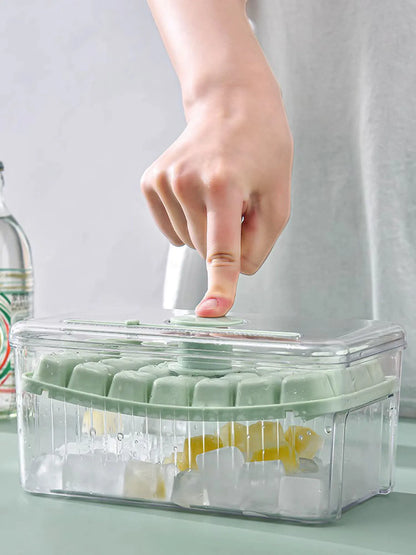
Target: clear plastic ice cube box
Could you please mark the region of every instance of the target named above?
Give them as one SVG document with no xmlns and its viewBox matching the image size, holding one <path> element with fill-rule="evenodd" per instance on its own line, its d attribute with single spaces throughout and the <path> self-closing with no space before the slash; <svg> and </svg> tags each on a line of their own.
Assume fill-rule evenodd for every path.
<svg viewBox="0 0 416 555">
<path fill-rule="evenodd" d="M 92 499 L 195 511 L 284 519 L 308 523 L 326 522 L 339 518 L 344 510 L 375 495 L 389 493 L 392 488 L 402 352 L 405 345 L 404 331 L 397 325 L 375 321 L 307 322 L 293 318 L 232 316 L 206 320 L 185 312 L 151 311 L 139 321 L 70 318 L 29 320 L 15 324 L 11 336 L 16 366 L 21 479 L 23 488 L 32 493 L 83 497 Z"/>
</svg>

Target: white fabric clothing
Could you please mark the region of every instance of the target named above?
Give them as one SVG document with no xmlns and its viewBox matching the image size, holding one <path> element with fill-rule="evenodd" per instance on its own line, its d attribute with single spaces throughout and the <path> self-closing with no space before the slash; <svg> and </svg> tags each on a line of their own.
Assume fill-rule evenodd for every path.
<svg viewBox="0 0 416 555">
<path fill-rule="evenodd" d="M 234 311 L 244 313 L 276 310 L 283 314 L 296 314 L 317 317 L 378 319 L 397 322 L 406 328 L 409 345 L 405 354 L 402 387 L 402 413 L 416 415 L 416 67 L 416 2 L 383 0 L 313 0 L 249 0 L 248 9 L 259 39 L 281 86 L 295 145 L 295 154 L 292 185 L 292 213 L 290 221 L 266 262 L 256 275 L 240 278 Z M 166 277 L 165 305 L 193 309 L 207 289 L 205 264 L 196 253 L 185 247 L 179 249 L 171 247 Z"/>
</svg>

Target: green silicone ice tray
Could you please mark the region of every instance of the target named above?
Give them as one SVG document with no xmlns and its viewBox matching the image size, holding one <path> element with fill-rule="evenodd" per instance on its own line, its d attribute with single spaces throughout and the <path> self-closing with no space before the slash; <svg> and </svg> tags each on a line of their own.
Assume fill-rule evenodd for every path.
<svg viewBox="0 0 416 555">
<path fill-rule="evenodd" d="M 153 364 L 151 359 L 122 357 L 97 361 L 81 355 L 53 354 L 43 357 L 34 373 L 28 373 L 23 376 L 24 390 L 39 394 L 46 392 L 52 398 L 84 406 L 135 415 L 148 415 L 195 420 L 248 420 L 262 418 L 284 418 L 286 413 L 290 411 L 307 418 L 357 407 L 392 394 L 397 388 L 396 377 L 385 377 L 376 361 L 364 363 L 348 368 L 325 370 L 282 372 L 271 369 L 250 369 L 240 372 L 229 372 L 222 376 L 206 377 L 202 376 L 178 375 L 175 371 L 177 364 L 169 362 Z"/>
</svg>

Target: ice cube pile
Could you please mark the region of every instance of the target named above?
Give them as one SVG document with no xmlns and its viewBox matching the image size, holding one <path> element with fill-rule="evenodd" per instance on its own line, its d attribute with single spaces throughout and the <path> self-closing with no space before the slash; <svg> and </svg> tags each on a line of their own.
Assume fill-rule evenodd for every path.
<svg viewBox="0 0 416 555">
<path fill-rule="evenodd" d="M 105 439 L 104 429 L 98 428 L 104 417 L 101 411 L 85 411 L 83 418 L 83 428 L 94 423 L 96 438 L 91 445 L 70 443 L 56 448 L 55 453 L 39 457 L 32 463 L 28 485 L 35 484 L 38 492 L 59 491 L 81 495 L 93 495 L 173 504 L 186 508 L 201 508 L 258 514 L 295 516 L 300 513 L 307 518 L 318 517 L 326 498 L 328 476 L 324 465 L 317 456 L 323 445 L 323 439 L 312 429 L 300 426 L 289 426 L 285 431 L 279 421 L 259 421 L 248 425 L 236 422 L 228 422 L 219 427 L 218 433 L 186 437 L 180 450 L 175 446 L 171 454 L 156 462 L 152 462 L 151 451 L 139 453 L 143 460 L 128 456 L 119 450 L 117 436 Z M 111 421 L 110 426 L 119 424 Z"/>
<path fill-rule="evenodd" d="M 237 422 L 226 423 L 219 429 L 219 435 L 194 436 L 185 440 L 183 452 L 175 452 L 164 460 L 164 464 L 174 464 L 179 472 L 175 478 L 172 501 L 182 506 L 196 506 L 203 499 L 203 505 L 218 509 L 227 509 L 254 513 L 295 515 L 302 511 L 305 517 L 312 518 L 319 515 L 326 497 L 326 482 L 328 478 L 324 465 L 316 456 L 323 444 L 323 439 L 312 429 L 301 426 L 289 426 L 285 433 L 282 426 L 278 421 L 259 421 L 247 426 Z"/>
</svg>

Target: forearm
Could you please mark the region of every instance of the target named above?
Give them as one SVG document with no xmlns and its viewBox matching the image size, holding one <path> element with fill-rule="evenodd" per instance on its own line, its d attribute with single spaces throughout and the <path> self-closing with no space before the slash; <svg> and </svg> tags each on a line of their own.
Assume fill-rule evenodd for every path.
<svg viewBox="0 0 416 555">
<path fill-rule="evenodd" d="M 247 87 L 263 89 L 276 87 L 276 83 L 248 21 L 245 10 L 246 0 L 147 0 L 181 84 L 185 111 L 188 115 L 198 101 L 212 94 L 221 94 L 228 89 L 236 90 Z"/>
</svg>

